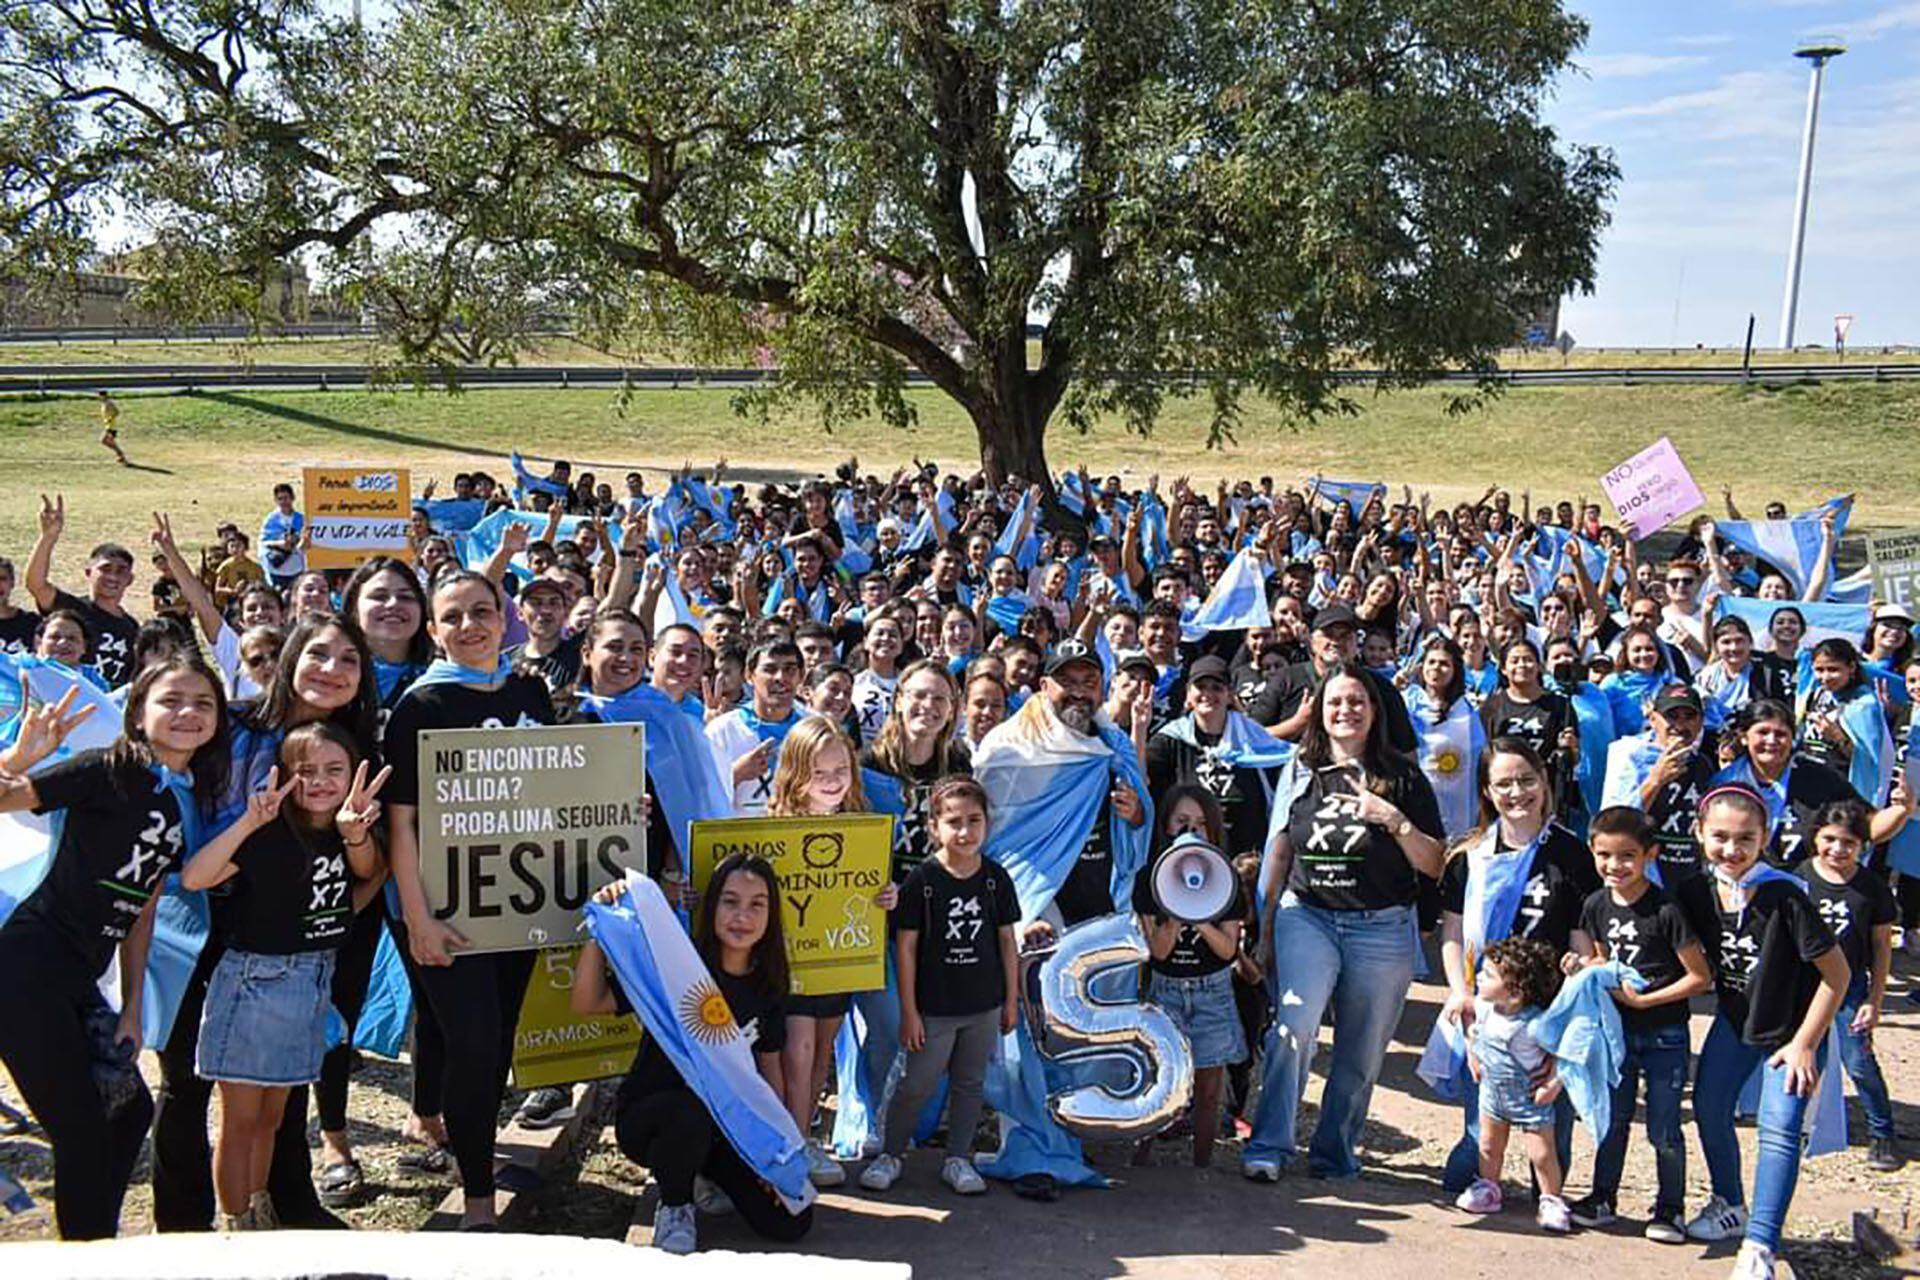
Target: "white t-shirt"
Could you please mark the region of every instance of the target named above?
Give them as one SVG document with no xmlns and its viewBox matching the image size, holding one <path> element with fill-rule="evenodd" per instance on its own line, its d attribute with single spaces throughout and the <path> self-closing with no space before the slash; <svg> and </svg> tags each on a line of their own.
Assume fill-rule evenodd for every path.
<svg viewBox="0 0 1920 1280">
<path fill-rule="evenodd" d="M 290 534 L 299 535 L 305 530 L 304 514 L 297 510 L 285 516 L 276 508 L 265 517 L 260 533 L 260 560 L 271 575 L 277 578 L 290 577 L 305 572 L 307 566 L 304 552 L 296 538 L 294 549 L 282 555 L 272 545 Z"/>
<path fill-rule="evenodd" d="M 732 782 L 734 762 L 757 748 L 761 739 L 747 724 L 740 710 L 736 709 L 708 723 L 705 731 L 723 782 L 733 787 L 734 817 L 764 817 L 770 802 L 772 778 L 777 767 L 778 743 L 767 754 L 764 774 L 737 782 Z"/>
<path fill-rule="evenodd" d="M 852 707 L 857 719 L 861 746 L 871 745 L 885 722 L 893 702 L 898 683 L 898 676 L 883 677 L 870 670 L 863 670 L 854 676 L 851 699 Z"/>
<path fill-rule="evenodd" d="M 246 671 L 239 650 L 239 636 L 230 625 L 223 622 L 213 645 L 214 661 L 223 678 L 230 702 L 259 698 L 264 692 Z"/>
</svg>

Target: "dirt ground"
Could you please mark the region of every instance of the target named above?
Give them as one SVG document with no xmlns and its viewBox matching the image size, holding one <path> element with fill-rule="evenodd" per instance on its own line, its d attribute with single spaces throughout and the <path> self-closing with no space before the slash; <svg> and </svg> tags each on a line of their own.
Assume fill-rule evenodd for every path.
<svg viewBox="0 0 1920 1280">
<path fill-rule="evenodd" d="M 1116 1182 L 1111 1190 L 1074 1192 L 1055 1206 L 1025 1202 L 998 1185 L 979 1198 L 957 1198 L 939 1183 L 934 1155 L 913 1154 L 903 1181 L 885 1198 L 844 1189 L 822 1195 L 807 1254 L 909 1262 L 920 1277 L 996 1276 L 1044 1256 L 1047 1273 L 1064 1279 L 1124 1276 L 1176 1280 L 1284 1275 L 1364 1264 L 1369 1280 L 1427 1277 L 1438 1267 L 1451 1277 L 1522 1274 L 1551 1267 L 1576 1275 L 1633 1270 L 1686 1278 L 1726 1275 L 1733 1247 L 1657 1246 L 1639 1236 L 1654 1177 L 1650 1153 L 1636 1130 L 1621 1198 L 1622 1224 L 1561 1239 L 1543 1235 L 1516 1193 L 1504 1215 L 1476 1221 L 1452 1208 L 1438 1193 L 1439 1166 L 1458 1131 L 1458 1112 L 1434 1101 L 1412 1072 L 1444 992 L 1432 984 L 1416 984 L 1373 1105 L 1364 1143 L 1367 1172 L 1354 1183 L 1325 1183 L 1294 1176 L 1276 1186 L 1248 1184 L 1237 1173 L 1237 1143 L 1223 1142 L 1211 1171 L 1193 1170 L 1186 1141 L 1158 1142 L 1151 1167 L 1132 1167 L 1124 1146 L 1095 1147 L 1091 1156 Z M 1864 1122 L 1855 1110 L 1853 1150 L 1806 1164 L 1793 1205 L 1784 1257 L 1800 1277 L 1862 1277 L 1920 1273 L 1870 1264 L 1847 1243 L 1853 1211 L 1878 1208 L 1882 1220 L 1911 1239 L 1920 1228 L 1920 1164 L 1894 1174 L 1872 1174 L 1864 1162 Z M 359 1228 L 413 1229 L 451 1186 L 451 1178 L 412 1178 L 396 1170 L 406 1112 L 406 1066 L 368 1058 L 353 1087 L 354 1134 L 375 1197 L 345 1215 Z M 520 1230 L 620 1238 L 646 1185 L 645 1173 L 620 1156 L 608 1131 L 586 1149 L 568 1172 L 533 1197 Z M 1920 965 L 1898 958 L 1879 1045 L 1902 1133 L 1920 1155 L 1920 1087 L 1920 1007 L 1906 998 L 1920 987 Z M 0 1241 L 50 1236 L 51 1162 L 38 1135 L 0 1136 L 0 1166 L 24 1183 L 40 1204 L 30 1213 L 0 1220 Z M 733 1219 L 701 1219 L 703 1246 L 754 1250 L 761 1245 Z M 150 1200 L 143 1163 L 125 1206 L 123 1233 L 150 1231 Z M 1688 1118 L 1690 1206 L 1707 1195 L 1705 1168 Z M 1584 1191 L 1592 1143 L 1576 1133 L 1570 1195 Z M 1508 1190 L 1524 1190 L 1525 1170 L 1517 1150 L 1508 1157 Z M 0 1098 L 17 1107 L 20 1101 L 0 1072 Z M 1752 1130 L 1741 1131 L 1751 1172 Z M 1320 1082 L 1309 1089 L 1308 1128 Z M 1695 1016 L 1696 1042 L 1707 1019 Z"/>
</svg>

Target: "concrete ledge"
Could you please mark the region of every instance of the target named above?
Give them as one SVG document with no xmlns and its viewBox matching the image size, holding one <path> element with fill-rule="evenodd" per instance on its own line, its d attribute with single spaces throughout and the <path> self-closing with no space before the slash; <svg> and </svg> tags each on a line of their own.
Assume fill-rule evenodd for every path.
<svg viewBox="0 0 1920 1280">
<path fill-rule="evenodd" d="M 618 1081 L 590 1081 L 573 1086 L 574 1116 L 562 1125 L 539 1130 L 527 1129 L 510 1122 L 496 1134 L 496 1209 L 501 1226 L 509 1227 L 517 1216 L 516 1207 L 525 1195 L 546 1182 L 561 1167 L 587 1133 L 605 1089 L 610 1096 Z M 457 1228 L 465 1207 L 465 1197 L 458 1185 L 453 1187 L 421 1229 L 428 1231 L 450 1231 Z"/>
</svg>

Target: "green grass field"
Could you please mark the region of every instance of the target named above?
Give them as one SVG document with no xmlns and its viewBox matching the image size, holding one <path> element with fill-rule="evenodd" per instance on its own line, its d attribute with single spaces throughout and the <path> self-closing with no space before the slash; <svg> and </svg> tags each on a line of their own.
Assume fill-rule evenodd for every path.
<svg viewBox="0 0 1920 1280">
<path fill-rule="evenodd" d="M 627 468 L 664 469 L 726 456 L 739 466 L 811 475 L 856 452 L 866 470 L 890 469 L 916 455 L 971 469 L 978 455 L 970 424 L 941 396 L 919 395 L 920 426 L 904 433 L 873 422 L 828 435 L 810 418 L 796 415 L 761 426 L 733 416 L 725 390 L 637 392 L 623 409 L 610 391 L 490 390 L 465 393 L 235 392 L 123 397 L 122 441 L 137 468 L 123 469 L 97 444 L 98 416 L 87 398 L 0 398 L 0 553 L 23 562 L 34 537 L 37 493 L 65 492 L 72 532 L 57 564 L 72 578 L 85 544 L 107 537 L 142 546 L 155 508 L 175 513 L 182 541 L 197 546 L 223 517 L 255 528 L 276 480 L 298 481 L 302 465 L 368 462 L 411 466 L 416 484 L 477 466 L 506 477 L 509 449 L 537 458 L 564 456 L 616 483 Z M 1360 416 L 1292 427 L 1255 409 L 1235 446 L 1206 450 L 1204 404 L 1176 401 L 1150 438 L 1104 423 L 1083 439 L 1060 428 L 1048 452 L 1056 470 L 1084 458 L 1095 472 L 1190 474 L 1198 482 L 1267 475 L 1294 482 L 1312 474 L 1381 479 L 1447 500 L 1478 496 L 1490 483 L 1543 498 L 1599 497 L 1599 475 L 1664 434 L 1671 436 L 1718 512 L 1720 485 L 1730 484 L 1751 516 L 1774 497 L 1798 509 L 1840 492 L 1860 495 L 1856 528 L 1920 526 L 1920 385 L 1827 384 L 1783 387 L 1572 387 L 1513 390 L 1482 411 L 1449 418 L 1441 392 L 1417 391 L 1369 399 Z"/>
</svg>

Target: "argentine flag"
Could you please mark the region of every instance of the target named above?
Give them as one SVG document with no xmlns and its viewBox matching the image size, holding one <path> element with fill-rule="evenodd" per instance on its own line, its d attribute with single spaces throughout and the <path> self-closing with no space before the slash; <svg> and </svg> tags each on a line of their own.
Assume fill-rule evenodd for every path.
<svg viewBox="0 0 1920 1280">
<path fill-rule="evenodd" d="M 622 899 L 613 907 L 590 901 L 585 909 L 586 925 L 607 958 L 648 1035 L 654 1038 L 705 1106 L 733 1149 L 773 1190 L 790 1213 L 798 1215 L 816 1196 L 808 1175 L 802 1139 L 788 1111 L 759 1072 L 753 1054 L 727 1002 L 658 886 L 641 874 L 629 870 Z"/>
<path fill-rule="evenodd" d="M 1314 482 L 1314 493 L 1333 501 L 1345 504 L 1353 517 L 1357 519 L 1364 511 L 1369 502 L 1377 497 L 1384 500 L 1388 488 L 1384 482 L 1366 482 L 1335 480 L 1320 478 Z"/>
<path fill-rule="evenodd" d="M 1844 638 L 1857 645 L 1871 625 L 1871 609 L 1869 605 L 1788 601 L 1773 601 L 1722 595 L 1717 598 L 1718 617 L 1738 617 L 1746 621 L 1755 638 L 1757 648 L 1768 649 L 1771 620 L 1782 609 L 1794 609 L 1804 618 L 1806 626 L 1799 645 L 1803 653 L 1827 638 Z"/>
<path fill-rule="evenodd" d="M 1788 520 L 1718 522 L 1715 527 L 1718 534 L 1739 549 L 1772 565 L 1788 578 L 1796 597 L 1803 596 L 1819 565 L 1823 540 L 1822 517 L 1827 509 L 1837 511 L 1834 527 L 1835 543 L 1844 534 L 1851 510 L 1852 498 L 1836 498 L 1818 508 Z"/>
<path fill-rule="evenodd" d="M 1191 620 L 1191 626 L 1202 631 L 1230 631 L 1272 627 L 1272 619 L 1266 593 L 1264 576 L 1258 555 L 1249 549 L 1237 552 L 1209 595 Z"/>
<path fill-rule="evenodd" d="M 1477 768 L 1486 740 L 1481 720 L 1465 695 L 1457 698 L 1451 708 L 1441 709 L 1423 686 L 1415 684 L 1406 689 L 1405 702 L 1417 734 L 1419 763 L 1432 788 L 1441 812 L 1445 834 L 1449 840 L 1463 836 L 1475 826 L 1478 818 Z"/>
</svg>

